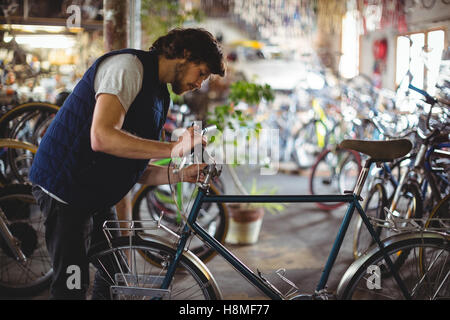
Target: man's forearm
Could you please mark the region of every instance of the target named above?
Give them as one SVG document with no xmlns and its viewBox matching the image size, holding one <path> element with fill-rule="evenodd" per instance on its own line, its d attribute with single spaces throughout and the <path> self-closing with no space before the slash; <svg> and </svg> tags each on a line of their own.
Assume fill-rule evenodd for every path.
<svg viewBox="0 0 450 320">
<path fill-rule="evenodd" d="M 171 157 L 173 143 L 144 139 L 118 129 L 110 129 L 105 132 L 96 132 L 96 134 L 91 136 L 91 145 L 94 151 L 99 151 L 123 158 L 140 159 L 154 159 L 167 158 Z"/>
<path fill-rule="evenodd" d="M 138 182 L 142 184 L 151 185 L 155 185 L 168 184 L 170 179 L 171 184 L 175 183 L 180 182 L 180 178 L 178 174 L 174 173 L 172 169 L 165 166 L 160 166 L 152 164 L 149 164 L 144 172 L 140 178 Z"/>
</svg>

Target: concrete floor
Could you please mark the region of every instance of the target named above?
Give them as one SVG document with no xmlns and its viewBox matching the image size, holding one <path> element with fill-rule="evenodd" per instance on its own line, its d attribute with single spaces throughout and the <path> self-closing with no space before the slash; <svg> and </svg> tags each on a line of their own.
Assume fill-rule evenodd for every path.
<svg viewBox="0 0 450 320">
<path fill-rule="evenodd" d="M 343 207 L 331 212 L 326 212 L 318 209 L 314 203 L 288 204 L 284 211 L 275 215 L 266 213 L 264 217 L 259 239 L 256 244 L 243 246 L 233 245 L 226 245 L 231 251 L 254 271 L 259 270 L 270 279 L 274 279 L 273 285 L 285 292 L 288 288 L 274 273 L 277 269 L 284 268 L 288 279 L 295 283 L 302 293 L 307 294 L 313 293 L 319 280 L 345 211 Z M 220 286 L 225 299 L 267 299 L 259 291 L 241 277 L 228 262 L 221 257 L 216 257 L 207 264 Z M 279 174 L 275 176 L 257 176 L 253 171 L 253 176 L 257 177 L 258 185 L 277 185 L 279 194 L 308 194 L 308 183 L 307 172 L 301 175 L 285 174 Z M 328 282 L 328 289 L 333 292 L 337 287 L 341 276 L 352 262 L 352 241 L 354 220 L 352 222 Z"/>
<path fill-rule="evenodd" d="M 289 204 L 283 212 L 274 215 L 269 213 L 265 214 L 258 242 L 252 245 L 226 245 L 231 251 L 254 271 L 259 270 L 281 290 L 286 291 L 286 287 L 273 272 L 283 267 L 286 271 L 285 276 L 299 287 L 302 293 L 313 293 L 317 284 L 341 222 L 345 209 L 341 208 L 331 212 L 326 212 L 317 208 L 315 204 Z M 240 276 L 231 265 L 220 256 L 216 256 L 206 264 L 214 276 L 226 300 L 266 299 L 262 293 Z M 248 169 L 242 170 L 238 169 L 239 176 L 252 177 L 244 181 L 252 181 L 254 177 L 259 185 L 277 186 L 279 194 L 308 194 L 308 178 L 306 171 L 302 174 L 286 174 L 280 173 L 273 176 L 260 176 L 257 171 Z M 352 222 L 328 282 L 328 290 L 333 291 L 337 288 L 340 278 L 347 268 L 353 261 L 351 253 L 353 230 Z M 229 175 L 225 172 L 223 177 L 226 182 L 226 189 L 228 194 L 234 193 Z M 24 298 L 35 300 L 48 299 L 48 292 L 45 291 L 36 296 Z M 9 297 L 0 297 L 1 300 Z"/>
</svg>

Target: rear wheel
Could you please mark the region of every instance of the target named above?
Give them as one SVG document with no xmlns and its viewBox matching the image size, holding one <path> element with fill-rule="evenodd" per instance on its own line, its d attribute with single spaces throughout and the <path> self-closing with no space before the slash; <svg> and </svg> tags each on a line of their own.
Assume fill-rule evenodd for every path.
<svg viewBox="0 0 450 320">
<path fill-rule="evenodd" d="M 404 233 L 385 240 L 385 249 L 391 260 L 395 259 L 399 252 L 411 252 L 402 265 L 397 265 L 396 269 L 408 293 L 412 299 L 423 300 L 450 300 L 450 242 L 448 237 L 441 234 L 417 232 L 418 233 Z M 355 265 L 349 267 L 338 290 L 338 296 L 343 299 L 365 299 L 369 300 L 406 299 L 398 284 L 388 268 L 383 255 L 379 248 L 374 248 L 363 261 L 355 261 Z"/>
<path fill-rule="evenodd" d="M 363 205 L 364 212 L 369 217 L 384 220 L 385 217 L 384 208 L 389 205 L 384 187 L 381 183 L 378 183 L 373 186 L 369 192 Z M 372 246 L 375 242 L 363 222 L 361 217 L 358 215 L 355 226 L 353 242 L 353 253 L 354 259 L 357 259 Z M 374 230 L 379 237 L 383 228 L 377 225 Z"/>
</svg>

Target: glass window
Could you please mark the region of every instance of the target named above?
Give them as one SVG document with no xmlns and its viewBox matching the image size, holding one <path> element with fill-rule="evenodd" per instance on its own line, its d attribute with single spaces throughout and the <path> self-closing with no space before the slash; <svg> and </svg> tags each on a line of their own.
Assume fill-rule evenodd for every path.
<svg viewBox="0 0 450 320">
<path fill-rule="evenodd" d="M 414 33 L 407 35 L 397 37 L 396 70 L 396 86 L 407 86 L 410 82 L 415 86 L 419 88 L 424 89 L 432 95 L 435 93 L 435 85 L 438 78 L 441 59 L 445 41 L 445 34 L 443 30 L 433 30 L 429 31 Z"/>
</svg>

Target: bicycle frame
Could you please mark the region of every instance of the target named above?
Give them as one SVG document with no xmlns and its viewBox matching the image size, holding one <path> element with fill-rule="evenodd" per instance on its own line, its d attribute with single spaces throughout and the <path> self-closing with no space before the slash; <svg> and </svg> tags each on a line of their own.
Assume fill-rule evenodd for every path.
<svg viewBox="0 0 450 320">
<path fill-rule="evenodd" d="M 340 227 L 318 284 L 316 288 L 316 293 L 324 290 L 335 261 L 339 252 L 355 209 L 357 210 L 369 231 L 384 254 L 387 263 L 404 294 L 406 298 L 410 297 L 391 260 L 384 250 L 384 246 L 372 226 L 369 220 L 359 202 L 362 200 L 359 195 L 369 172 L 372 161 L 369 159 L 360 174 L 353 194 L 335 195 L 208 195 L 205 188 L 200 188 L 196 197 L 184 228 L 178 243 L 177 250 L 175 257 L 169 266 L 164 281 L 162 285 L 162 289 L 167 289 L 175 272 L 180 258 L 185 248 L 192 231 L 199 236 L 204 242 L 208 244 L 215 250 L 237 270 L 240 274 L 259 289 L 270 298 L 278 300 L 286 298 L 281 293 L 263 278 L 257 275 L 252 271 L 218 241 L 211 236 L 202 227 L 197 224 L 196 219 L 202 204 L 207 203 L 305 203 L 328 202 L 344 202 L 348 203 L 347 210 Z"/>
</svg>

